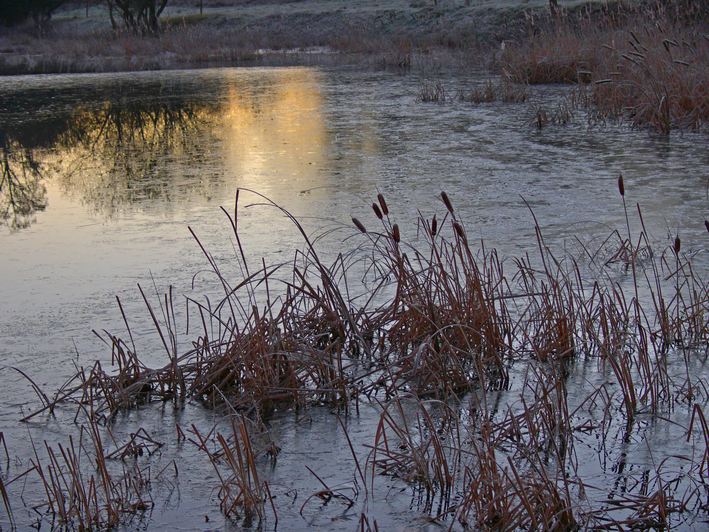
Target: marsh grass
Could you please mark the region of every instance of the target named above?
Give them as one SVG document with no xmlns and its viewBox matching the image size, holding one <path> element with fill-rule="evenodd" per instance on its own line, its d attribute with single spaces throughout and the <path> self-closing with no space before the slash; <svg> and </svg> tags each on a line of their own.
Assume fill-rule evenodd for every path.
<svg viewBox="0 0 709 532">
<path fill-rule="evenodd" d="M 468 90 L 462 90 L 458 92 L 458 100 L 475 104 L 488 103 L 499 101 L 506 103 L 522 103 L 527 101 L 528 94 L 526 85 L 513 83 L 504 79 L 497 83 L 487 80 L 482 86 L 478 86 Z"/>
<path fill-rule="evenodd" d="M 113 527 L 124 521 L 126 516 L 131 516 L 147 511 L 153 504 L 149 496 L 150 478 L 149 469 L 143 469 L 135 462 L 130 466 L 124 465 L 118 473 L 112 472 L 107 463 L 99 427 L 89 419 L 88 428 L 82 427 L 77 441 L 70 437 L 68 445 L 56 444 L 52 445 L 45 441 L 43 446 L 46 457 L 42 458 L 38 449 L 33 447 L 34 458 L 30 461 L 32 468 L 28 473 L 34 473 L 39 478 L 47 501 L 33 509 L 37 510 L 43 509 L 62 526 L 77 527 L 84 530 L 98 528 Z M 87 458 L 95 468 L 93 472 L 83 463 Z"/>
<path fill-rule="evenodd" d="M 533 84 L 558 83 L 575 83 L 586 85 L 584 102 L 591 105 L 597 115 L 607 118 L 624 118 L 637 127 L 649 127 L 665 134 L 676 128 L 700 130 L 709 119 L 709 42 L 707 38 L 706 9 L 702 2 L 682 2 L 672 3 L 656 2 L 637 10 L 628 6 L 594 15 L 561 17 L 549 28 L 534 33 L 521 42 L 507 46 L 500 58 L 500 67 L 504 77 L 515 82 Z"/>
<path fill-rule="evenodd" d="M 527 86 L 503 80 L 496 83 L 489 80 L 470 89 L 460 89 L 455 93 L 455 97 L 451 97 L 443 82 L 439 80 L 434 82 L 426 81 L 422 85 L 417 96 L 417 101 L 425 103 L 435 102 L 442 103 L 456 100 L 476 104 L 490 103 L 498 101 L 506 103 L 522 103 L 528 100 Z"/>
<path fill-rule="evenodd" d="M 444 403 L 436 401 L 422 401 L 401 396 L 386 405 L 381 413 L 370 458 L 373 472 L 401 478 L 408 482 L 421 485 L 426 490 L 428 506 L 423 511 L 430 512 L 433 502 L 433 495 L 437 493 L 446 501 L 450 499 L 456 475 L 461 459 L 459 450 L 463 445 L 457 414 Z"/>
<path fill-rule="evenodd" d="M 298 409 L 324 404 L 346 414 L 365 400 L 380 407 L 380 418 L 364 468 L 347 436 L 356 467 L 351 487 L 330 487 L 312 472 L 322 487 L 302 504 L 337 499 L 350 508 L 358 498 L 371 499 L 380 474 L 396 477 L 424 495 L 421 510 L 439 520 L 454 519 L 463 526 L 492 529 L 568 529 L 582 527 L 669 525 L 698 518 L 705 493 L 709 434 L 702 405 L 709 399 L 706 377 L 693 370 L 709 344 L 709 287 L 676 237 L 665 249 L 656 249 L 645 228 L 641 209 L 629 210 L 622 176 L 617 183 L 627 228 L 612 232 L 598 248 L 581 245 L 581 256 L 559 255 L 550 248 L 532 210 L 537 253 L 503 261 L 496 251 L 471 240 L 451 198 L 443 191 L 440 211 L 409 226 L 400 226 L 383 194 L 373 202 L 371 219 L 354 219 L 350 234 L 355 247 L 327 264 L 318 253 L 317 242 L 291 213 L 257 193 L 239 190 L 233 212 L 225 212 L 244 277 L 231 284 L 194 232 L 195 239 L 223 289 L 223 299 L 209 304 L 188 300 L 201 325 L 188 351 L 178 351 L 173 291 L 154 302 L 140 290 L 169 362 L 156 369 L 141 363 L 129 328 L 126 340 L 109 333 L 100 334 L 113 356 L 110 372 L 97 363 L 82 370 L 28 419 L 68 402 L 92 416 L 90 438 L 57 450 L 45 443 L 49 464 L 43 465 L 36 452 L 33 464 L 45 487 L 47 507 L 65 523 L 115 523 L 121 508 L 142 509 L 143 472 L 129 468 L 118 478 L 101 465 L 96 476 L 78 475 L 77 449 L 89 445 L 97 456 L 102 447 L 96 427 L 122 411 L 147 402 L 197 400 L 210 408 L 218 405 L 235 416 L 230 436 L 178 429 L 178 439 L 191 439 L 206 455 L 218 474 L 220 507 L 224 513 L 250 522 L 263 521 L 269 506 L 277 520 L 276 504 L 260 474 L 259 457 L 266 452 L 254 447 L 251 423 L 281 407 Z M 639 429 L 639 417 L 664 421 L 677 408 L 692 412 L 685 453 L 659 461 L 646 475 L 618 474 L 625 486 L 623 494 L 589 480 L 578 453 L 594 439 L 600 455 L 622 470 L 627 457 L 618 451 Z M 288 218 L 304 241 L 291 262 L 249 269 L 239 232 L 240 197 L 245 194 Z M 153 452 L 161 445 L 140 430 L 109 456 L 120 459 Z M 575 364 L 594 366 L 602 381 L 570 389 Z M 364 269 L 365 296 L 351 297 L 353 263 Z M 518 396 L 501 408 L 492 404 L 492 395 L 513 391 Z M 359 526 L 377 528 L 364 513 Z M 465 418 L 460 406 L 465 396 L 470 406 Z M 631 232 L 631 217 L 639 223 L 640 233 Z"/>
<path fill-rule="evenodd" d="M 259 472 L 256 464 L 258 450 L 254 448 L 246 419 L 232 420 L 231 435 L 225 436 L 220 432 L 216 432 L 215 437 L 218 447 L 213 451 L 209 450 L 208 435 L 202 435 L 193 425 L 192 432 L 197 439 L 194 444 L 207 455 L 219 480 L 218 496 L 222 513 L 227 517 L 242 519 L 246 527 L 253 522 L 261 523 L 265 517 L 266 503 L 270 501 L 270 505 L 274 511 L 275 525 L 277 525 L 278 519 L 267 482 L 260 480 Z"/>
<path fill-rule="evenodd" d="M 439 81 L 433 82 L 425 81 L 421 88 L 418 95 L 418 100 L 425 103 L 433 102 L 440 103 L 446 102 L 447 98 L 445 86 Z"/>
</svg>

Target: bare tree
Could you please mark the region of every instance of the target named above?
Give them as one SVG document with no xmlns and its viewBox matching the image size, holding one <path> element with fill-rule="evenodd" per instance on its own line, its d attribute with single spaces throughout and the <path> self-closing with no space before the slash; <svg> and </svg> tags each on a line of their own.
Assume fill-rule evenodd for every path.
<svg viewBox="0 0 709 532">
<path fill-rule="evenodd" d="M 112 26 L 116 29 L 118 24 L 114 15 L 117 12 L 125 27 L 132 31 L 143 33 L 157 33 L 159 30 L 159 19 L 169 0 L 107 0 L 111 22 Z"/>
<path fill-rule="evenodd" d="M 558 17 L 560 10 L 557 0 L 549 0 L 549 7 L 551 16 L 554 18 Z"/>
</svg>

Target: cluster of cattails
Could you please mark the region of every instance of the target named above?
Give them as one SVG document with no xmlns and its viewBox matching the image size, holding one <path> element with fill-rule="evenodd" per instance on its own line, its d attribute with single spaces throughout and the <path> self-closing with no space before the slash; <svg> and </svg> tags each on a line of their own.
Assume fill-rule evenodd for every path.
<svg viewBox="0 0 709 532">
<path fill-rule="evenodd" d="M 383 193 L 379 193 L 377 196 L 377 202 L 372 202 L 372 209 L 376 217 L 381 221 L 386 232 L 391 238 L 397 245 L 401 240 L 400 230 L 398 224 L 394 223 L 392 224 L 389 217 L 389 209 Z M 367 229 L 361 221 L 355 217 L 351 217 L 353 223 L 361 233 L 367 233 Z"/>
<path fill-rule="evenodd" d="M 109 334 L 115 371 L 105 371 L 99 363 L 79 371 L 75 380 L 26 420 L 68 401 L 93 414 L 92 420 L 109 420 L 117 412 L 152 400 L 201 399 L 207 404 L 229 404 L 229 410 L 266 416 L 277 406 L 304 407 L 314 402 L 344 409 L 368 399 L 384 405 L 371 455 L 372 472 L 395 476 L 423 489 L 464 526 L 536 529 L 566 529 L 615 523 L 602 501 L 586 512 L 568 495 L 572 489 L 598 490 L 576 474 L 573 447 L 579 432 L 600 438 L 605 446 L 611 425 L 631 434 L 641 411 L 653 416 L 681 403 L 690 406 L 707 401 L 706 384 L 690 367 L 691 356 L 709 343 L 709 285 L 694 269 L 678 235 L 663 252 L 653 252 L 644 227 L 639 238 L 614 231 L 606 242 L 628 251 L 624 257 L 632 266 L 632 294 L 620 284 L 587 279 L 571 257 L 556 257 L 544 243 L 540 227 L 536 226 L 538 260 L 524 256 L 506 265 L 493 249 L 474 249 L 447 193 L 440 193 L 443 209 L 430 219 L 420 216 L 417 245 L 405 241 L 382 193 L 371 206 L 382 228 L 375 233 L 353 218 L 365 245 L 370 245 L 381 276 L 365 303 L 338 287 L 335 271 L 346 277 L 347 267 L 324 265 L 306 234 L 309 253 L 294 263 L 292 276 L 282 294 L 269 294 L 260 308 L 252 287 L 261 285 L 273 291 L 275 270 L 266 266 L 229 290 L 217 309 L 200 307 L 204 330 L 187 353 L 179 354 L 165 342 L 170 363 L 152 370 L 140 362 L 131 343 Z M 73 465 L 72 451 L 61 457 L 48 446 L 49 465 L 35 458 L 35 470 L 46 481 L 48 505 L 67 523 L 112 524 L 128 504 L 147 505 L 139 492 L 140 478 L 132 469 L 118 479 L 102 469 L 83 489 L 72 482 L 55 486 L 52 475 Z M 228 436 L 218 436 L 216 449 L 193 428 L 219 475 L 219 496 L 223 513 L 265 519 L 267 502 L 276 505 L 260 472 L 244 419 Z M 478 399 L 465 425 L 447 401 L 473 391 L 501 390 L 511 386 L 510 368 L 520 361 L 528 368 L 520 403 L 498 412 L 490 410 L 484 397 Z M 567 390 L 569 360 L 596 360 L 605 379 L 582 404 L 593 413 L 581 424 L 579 408 L 571 412 Z M 120 459 L 152 453 L 162 446 L 142 430 L 110 455 Z M 641 526 L 648 514 L 657 518 L 652 491 L 635 491 L 631 517 L 625 516 L 624 526 Z M 701 447 L 687 467 L 693 482 L 707 470 L 707 450 Z M 695 407 L 689 433 L 708 433 L 702 407 Z M 149 315 L 163 338 L 173 338 L 174 320 L 162 325 L 149 305 Z M 656 496 L 670 497 L 676 488 L 657 471 Z M 81 508 L 66 508 L 66 492 L 98 502 Z M 686 370 L 681 378 L 668 373 L 667 362 L 670 353 Z M 544 449 L 555 470 L 528 449 Z M 171 297 L 165 296 L 163 314 L 174 317 Z M 620 175 L 616 185 L 625 205 L 626 184 Z M 684 498 L 694 504 L 701 491 L 689 490 Z M 7 503 L 7 486 L 0 477 L 0 494 Z M 327 497 L 350 497 L 328 487 Z M 456 506 L 447 507 L 454 492 L 461 494 Z M 362 358 L 372 369 L 361 378 Z M 401 403 L 405 397 L 413 398 L 413 411 Z M 178 427 L 178 439 L 191 439 Z M 678 513 L 692 512 L 689 502 Z"/>
</svg>

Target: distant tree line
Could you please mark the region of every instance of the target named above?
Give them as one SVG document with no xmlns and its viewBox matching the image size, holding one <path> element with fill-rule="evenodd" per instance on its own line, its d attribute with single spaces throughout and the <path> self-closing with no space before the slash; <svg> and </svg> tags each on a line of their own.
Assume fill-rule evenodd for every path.
<svg viewBox="0 0 709 532">
<path fill-rule="evenodd" d="M 90 3 L 104 3 L 108 9 L 108 14 L 111 24 L 114 29 L 121 27 L 139 33 L 156 33 L 159 29 L 159 18 L 170 0 L 100 0 L 100 2 L 94 0 Z M 31 19 L 40 33 L 44 32 L 53 13 L 63 5 L 72 3 L 89 5 L 89 0 L 78 1 L 64 0 L 0 0 L 0 24 L 11 26 L 19 24 Z"/>
</svg>

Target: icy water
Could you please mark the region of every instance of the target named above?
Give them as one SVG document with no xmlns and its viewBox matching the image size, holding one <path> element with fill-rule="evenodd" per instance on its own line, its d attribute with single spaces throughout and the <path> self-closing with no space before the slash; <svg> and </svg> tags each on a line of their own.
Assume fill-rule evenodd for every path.
<svg viewBox="0 0 709 532">
<path fill-rule="evenodd" d="M 384 193 L 405 237 L 414 238 L 417 210 L 427 215 L 441 211 L 440 190 L 448 192 L 470 233 L 510 257 L 535 249 L 533 222 L 522 197 L 531 205 L 551 247 L 578 251 L 577 239 L 594 244 L 626 223 L 615 180 L 623 173 L 630 206 L 640 203 L 649 233 L 661 247 L 680 234 L 684 251 L 694 255 L 699 278 L 707 278 L 709 240 L 703 221 L 709 217 L 709 153 L 706 134 L 673 134 L 669 139 L 615 125 L 589 125 L 583 117 L 569 125 L 536 129 L 531 123 L 537 103 L 557 100 L 563 89 L 539 87 L 525 104 L 420 103 L 415 100 L 423 79 L 414 75 L 296 68 L 288 69 L 233 69 L 127 74 L 16 77 L 0 80 L 0 142 L 3 158 L 0 207 L 0 423 L 12 457 L 0 470 L 6 481 L 29 468 L 30 441 L 64 442 L 74 430 L 73 411 L 20 424 L 18 420 L 40 404 L 29 383 L 13 367 L 31 376 L 45 393 L 52 394 L 81 366 L 97 359 L 110 363 L 110 351 L 91 334 L 92 329 L 122 332 L 124 327 L 114 296 L 121 298 L 145 362 L 155 366 L 166 363 L 135 284 L 193 296 L 215 293 L 215 282 L 188 226 L 215 257 L 228 265 L 235 252 L 227 219 L 218 207 L 232 209 L 237 186 L 258 191 L 289 210 L 312 232 L 337 231 L 322 246 L 323 255 L 332 258 L 347 249 L 353 215 L 366 222 L 374 220 L 369 206 L 379 190 Z M 334 500 L 324 507 L 318 500 L 305 501 L 321 487 L 304 466 L 312 466 L 331 487 L 351 485 L 355 467 L 348 444 L 333 412 L 317 407 L 301 413 L 285 412 L 270 420 L 271 436 L 282 450 L 274 467 L 263 468 L 279 506 L 279 529 L 355 529 L 361 509 Z M 208 432 L 220 416 L 192 403 L 177 412 L 169 405 L 152 405 L 119 418 L 113 433 L 125 435 L 141 426 L 165 445 L 152 459 L 154 510 L 126 526 L 203 529 L 237 526 L 220 516 L 216 495 L 217 479 L 205 458 L 190 444 L 176 442 L 175 422 Z M 287 261 L 303 245 L 291 223 L 274 209 L 260 206 L 258 197 L 243 193 L 239 229 L 251 263 Z M 381 477 L 367 511 L 383 530 L 433 527 L 421 514 L 418 496 L 399 481 Z M 346 422 L 355 448 L 364 461 L 378 421 L 377 408 L 366 405 Z M 24 528 L 41 516 L 30 508 L 42 500 L 36 483 L 10 488 L 17 525 Z M 642 455 L 646 437 L 667 448 L 684 433 L 653 433 L 650 426 L 632 443 Z M 444 78 L 450 91 L 483 82 L 482 76 Z M 594 378 L 578 372 L 579 389 Z M 178 463 L 179 475 L 167 471 L 172 459 Z M 686 426 L 688 412 L 677 414 Z M 0 526 L 8 525 L 2 508 Z"/>
</svg>

